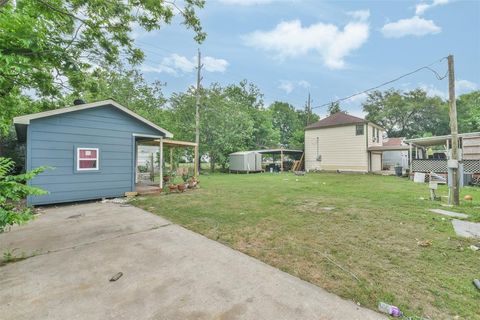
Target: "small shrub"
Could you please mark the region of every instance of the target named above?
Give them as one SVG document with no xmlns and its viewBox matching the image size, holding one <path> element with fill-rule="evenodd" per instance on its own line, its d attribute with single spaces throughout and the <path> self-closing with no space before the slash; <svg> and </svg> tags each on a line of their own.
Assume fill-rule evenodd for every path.
<svg viewBox="0 0 480 320">
<path fill-rule="evenodd" d="M 0 233 L 5 231 L 6 228 L 12 225 L 25 223 L 32 218 L 32 209 L 22 204 L 22 202 L 28 195 L 39 195 L 46 194 L 47 192 L 39 188 L 26 185 L 26 182 L 45 170 L 45 167 L 40 167 L 26 173 L 17 175 L 10 175 L 16 164 L 9 158 L 0 157 Z"/>
<path fill-rule="evenodd" d="M 149 171 L 148 168 L 148 166 L 146 165 L 138 165 L 137 167 L 139 172 L 141 173 L 145 173 Z"/>
</svg>

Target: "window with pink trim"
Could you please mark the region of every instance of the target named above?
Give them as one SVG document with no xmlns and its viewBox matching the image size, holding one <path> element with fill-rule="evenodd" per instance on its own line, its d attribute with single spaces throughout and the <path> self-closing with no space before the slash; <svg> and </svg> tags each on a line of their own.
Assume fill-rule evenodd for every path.
<svg viewBox="0 0 480 320">
<path fill-rule="evenodd" d="M 77 171 L 90 171 L 99 170 L 99 149 L 97 148 L 77 148 Z"/>
</svg>

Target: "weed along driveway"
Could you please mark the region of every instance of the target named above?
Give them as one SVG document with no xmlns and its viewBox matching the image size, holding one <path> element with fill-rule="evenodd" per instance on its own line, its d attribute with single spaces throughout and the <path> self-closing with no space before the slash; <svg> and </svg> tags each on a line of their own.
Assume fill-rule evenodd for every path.
<svg viewBox="0 0 480 320">
<path fill-rule="evenodd" d="M 23 260 L 5 263 L 0 268 L 0 315 L 5 319 L 203 319 L 385 319 L 382 315 L 358 306 L 353 302 L 344 300 L 317 287 L 216 242 L 133 206 L 108 203 L 87 203 L 78 205 L 46 208 L 41 215 L 31 222 L 0 235 L 0 248 L 2 252 L 11 252 L 10 258 L 23 256 Z M 116 275 L 118 280 L 110 281 Z"/>
</svg>

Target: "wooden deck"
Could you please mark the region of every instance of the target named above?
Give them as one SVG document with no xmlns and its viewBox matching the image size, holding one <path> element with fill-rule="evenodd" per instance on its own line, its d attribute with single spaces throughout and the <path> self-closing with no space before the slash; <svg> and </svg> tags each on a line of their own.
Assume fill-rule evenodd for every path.
<svg viewBox="0 0 480 320">
<path fill-rule="evenodd" d="M 148 194 L 161 193 L 162 191 L 162 189 L 157 185 L 140 184 L 136 184 L 136 188 L 135 191 L 138 192 L 138 195 L 144 195 Z"/>
</svg>

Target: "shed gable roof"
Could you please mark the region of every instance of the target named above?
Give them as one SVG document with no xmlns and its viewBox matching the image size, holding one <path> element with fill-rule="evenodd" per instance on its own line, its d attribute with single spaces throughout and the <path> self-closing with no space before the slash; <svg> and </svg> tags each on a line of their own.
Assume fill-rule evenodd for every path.
<svg viewBox="0 0 480 320">
<path fill-rule="evenodd" d="M 105 100 L 96 102 L 78 105 L 62 108 L 16 117 L 12 120 L 17 128 L 22 127 L 29 125 L 31 120 L 63 114 L 73 112 L 105 106 L 109 106 L 114 107 L 120 110 L 138 120 L 142 122 L 148 126 L 162 133 L 169 138 L 173 137 L 173 134 L 141 116 L 121 105 L 117 102 L 111 99 Z"/>
<path fill-rule="evenodd" d="M 352 116 L 343 112 L 338 112 L 316 122 L 309 125 L 305 128 L 307 130 L 335 126 L 339 126 L 343 125 L 356 124 L 366 123 L 366 120 L 358 117 Z"/>
</svg>

